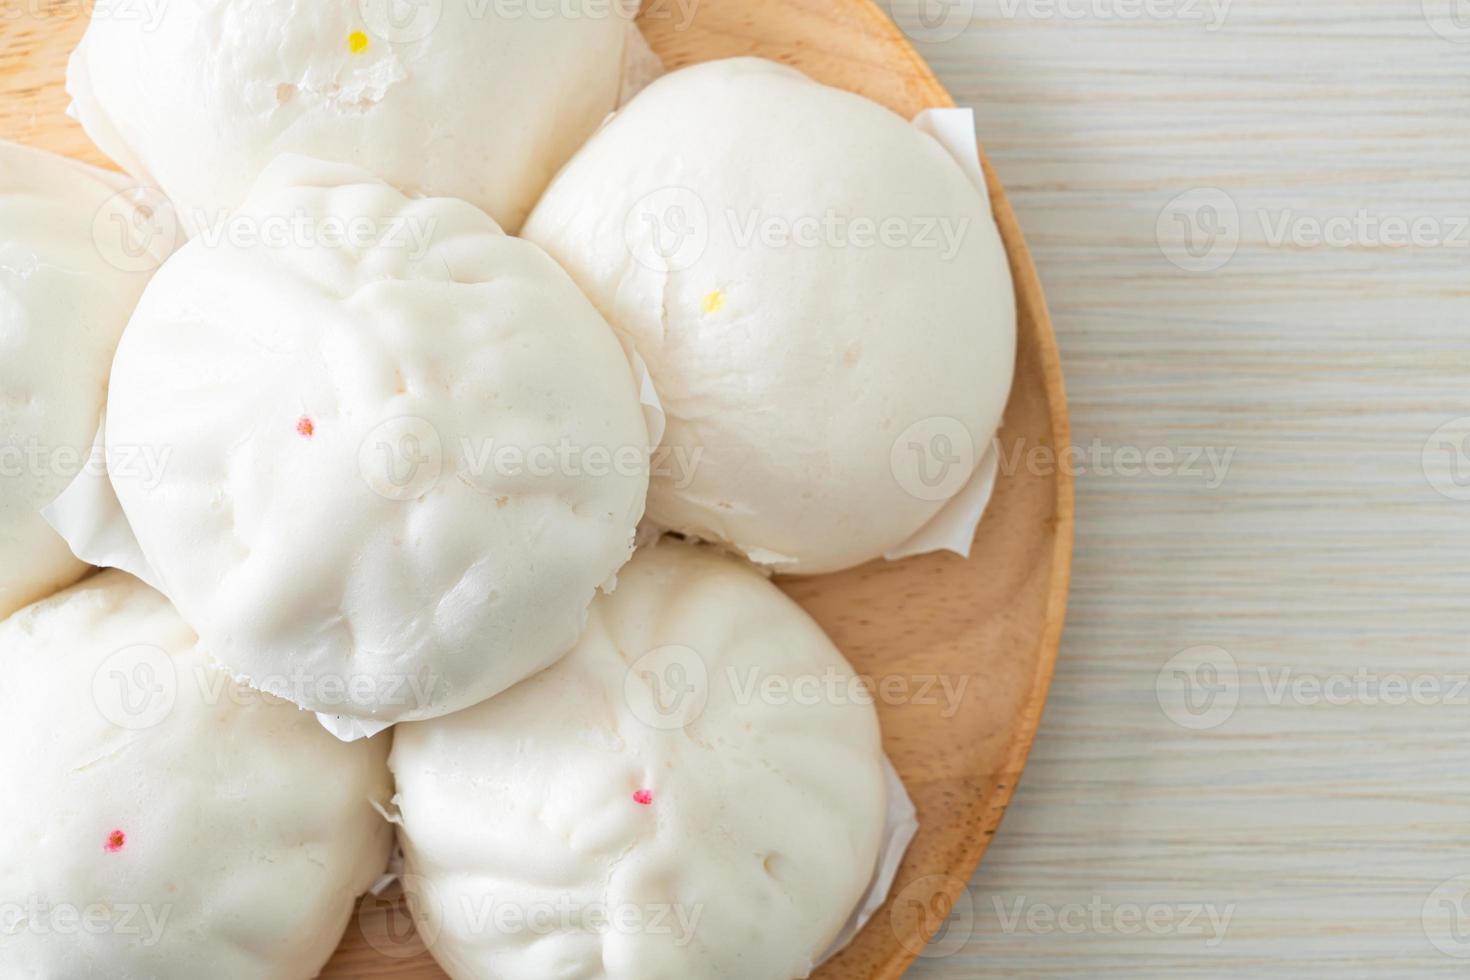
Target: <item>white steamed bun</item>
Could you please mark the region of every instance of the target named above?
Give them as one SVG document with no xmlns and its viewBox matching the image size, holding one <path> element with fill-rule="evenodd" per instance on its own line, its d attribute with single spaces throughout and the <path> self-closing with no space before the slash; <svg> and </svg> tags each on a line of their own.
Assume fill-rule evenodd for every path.
<svg viewBox="0 0 1470 980">
<path fill-rule="evenodd" d="M 435 716 L 479 702 L 544 667 L 573 646 L 594 594 L 628 558 L 646 494 L 648 437 L 632 369 L 610 328 L 551 259 L 532 244 L 505 235 L 483 211 L 452 199 L 412 199 L 353 168 L 287 155 L 271 166 L 218 241 L 195 237 L 164 266 L 145 293 L 121 341 L 113 369 L 106 432 L 108 445 L 153 447 L 168 457 L 162 480 L 114 475 L 116 494 L 156 579 L 212 655 L 253 686 L 317 711 L 384 723 Z"/>
<path fill-rule="evenodd" d="M 296 0 L 185 0 L 140 6 L 135 0 L 98 0 L 90 25 L 69 66 L 67 85 L 78 118 L 99 148 L 135 176 L 155 182 L 176 202 L 190 227 L 196 230 L 241 201 L 259 172 L 283 151 L 360 165 L 408 193 L 463 198 L 489 211 L 507 229 L 516 230 L 546 183 L 617 102 L 632 8 L 630 0 L 522 0 L 512 3 L 458 0 L 301 3 Z"/>
<path fill-rule="evenodd" d="M 0 141 L 0 617 L 77 580 L 86 568 L 40 515 L 40 509 L 58 495 L 87 462 L 104 404 L 108 370 L 117 340 L 157 261 L 145 251 L 129 252 L 133 222 L 140 219 L 120 177 L 26 147 Z"/>
<path fill-rule="evenodd" d="M 749 565 L 710 550 L 668 540 L 634 557 L 613 594 L 599 598 L 579 647 L 557 665 L 483 704 L 454 716 L 398 727 L 390 765 L 395 773 L 410 906 L 431 953 L 455 979 L 539 980 L 550 976 L 638 980 L 779 980 L 806 975 L 852 913 L 873 874 L 884 822 L 885 791 L 878 723 L 870 702 L 851 695 L 855 675 L 831 642 L 802 610 Z"/>
<path fill-rule="evenodd" d="M 195 637 L 161 595 L 120 572 L 104 572 L 0 622 L 0 657 L 7 682 L 0 686 L 0 775 L 7 790 L 0 806 L 0 974 L 11 980 L 79 980 L 83 978 L 146 978 L 157 980 L 303 980 L 316 975 L 332 953 L 360 895 L 385 868 L 392 830 L 377 810 L 391 795 L 386 736 L 349 745 L 330 737 L 308 714 L 234 685 L 199 650 Z"/>
<path fill-rule="evenodd" d="M 902 546 L 965 485 L 998 428 L 1014 369 L 1016 316 L 1007 259 L 985 197 L 937 141 L 873 101 L 815 83 L 795 70 L 755 58 L 705 63 L 668 75 L 645 90 L 598 132 L 555 179 L 523 230 L 556 257 L 646 362 L 669 419 L 649 500 L 649 517 L 661 526 L 724 542 L 783 572 L 825 573 L 873 559 Z"/>
</svg>

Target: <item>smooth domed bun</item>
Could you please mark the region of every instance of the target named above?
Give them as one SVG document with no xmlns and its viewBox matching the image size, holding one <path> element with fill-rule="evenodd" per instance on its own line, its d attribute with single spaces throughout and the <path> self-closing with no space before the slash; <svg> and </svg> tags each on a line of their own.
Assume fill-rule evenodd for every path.
<svg viewBox="0 0 1470 980">
<path fill-rule="evenodd" d="M 1014 368 L 1016 323 L 1008 263 L 986 198 L 939 142 L 874 102 L 814 82 L 792 69 L 754 58 L 705 63 L 668 75 L 646 89 L 594 136 L 553 182 L 523 231 L 557 258 L 646 362 L 669 419 L 650 495 L 649 517 L 664 527 L 723 542 L 778 570 L 808 574 L 839 570 L 899 549 L 967 483 L 998 427 Z"/>
<path fill-rule="evenodd" d="M 7 682 L 0 687 L 0 775 L 6 788 L 0 809 L 0 974 L 8 978 L 146 977 L 152 980 L 303 980 L 316 976 L 333 952 L 356 902 L 386 865 L 392 830 L 376 810 L 392 793 L 385 761 L 390 735 L 349 745 L 331 738 L 306 712 L 237 687 L 201 653 L 192 634 L 162 596 L 121 572 L 105 572 L 0 622 L 0 657 Z"/>
<path fill-rule="evenodd" d="M 871 701 L 847 696 L 856 682 L 851 669 L 813 620 L 758 572 L 731 557 L 667 539 L 626 566 L 616 593 L 599 598 L 577 650 L 548 670 L 468 712 L 397 729 L 390 764 L 396 776 L 410 905 L 429 950 L 453 977 L 528 980 L 565 976 L 636 980 L 731 978 L 771 980 L 805 976 L 847 920 L 872 878 L 884 823 L 885 791 L 878 723 Z"/>
<path fill-rule="evenodd" d="M 304 3 L 293 0 L 183 0 L 141 8 L 130 0 L 101 0 L 69 67 L 67 85 L 78 117 L 96 145 L 131 173 L 155 182 L 176 202 L 192 230 L 208 224 L 241 201 L 262 169 L 283 151 L 360 165 L 408 193 L 463 198 L 489 211 L 504 227 L 515 231 L 550 178 L 616 104 L 628 31 L 636 4 L 625 0 L 525 0 L 516 4 L 454 0 L 407 4 L 398 0 Z"/>
<path fill-rule="evenodd" d="M 0 141 L 0 617 L 77 580 L 86 568 L 42 518 L 39 510 L 57 496 L 87 463 L 105 399 L 108 369 L 117 340 L 158 259 L 143 250 L 129 253 L 119 232 L 130 232 L 138 215 L 119 177 L 35 150 Z"/>
<path fill-rule="evenodd" d="M 254 686 L 314 710 L 384 723 L 435 716 L 480 702 L 549 664 L 574 645 L 594 593 L 629 558 L 647 487 L 648 435 L 631 366 L 611 330 L 562 270 L 536 246 L 504 234 L 486 214 L 460 200 L 409 198 L 353 168 L 286 156 L 274 163 L 219 241 L 195 237 L 154 278 L 118 347 L 107 419 L 107 445 L 161 447 L 169 462 L 160 481 L 113 475 L 117 496 L 155 577 L 216 659 Z"/>
</svg>

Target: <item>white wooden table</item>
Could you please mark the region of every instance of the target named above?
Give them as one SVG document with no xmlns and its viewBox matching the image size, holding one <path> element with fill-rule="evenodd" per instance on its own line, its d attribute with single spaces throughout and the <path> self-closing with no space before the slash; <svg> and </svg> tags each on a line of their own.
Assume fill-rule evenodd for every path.
<svg viewBox="0 0 1470 980">
<path fill-rule="evenodd" d="M 1470 825 L 1470 389 L 1470 3 L 1465 0 L 943 0 L 884 0 L 961 103 L 974 106 L 985 145 L 1021 218 L 1049 294 L 1067 373 L 1081 467 L 1076 566 L 1068 628 L 1046 716 L 1014 805 L 949 930 L 910 975 L 918 980 L 1010 976 L 1465 976 L 1470 973 L 1470 876 Z"/>
</svg>

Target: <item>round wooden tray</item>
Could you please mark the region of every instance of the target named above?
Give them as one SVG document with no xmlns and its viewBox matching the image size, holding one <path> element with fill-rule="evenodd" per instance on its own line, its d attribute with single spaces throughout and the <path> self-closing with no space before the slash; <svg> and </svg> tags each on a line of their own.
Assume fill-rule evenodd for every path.
<svg viewBox="0 0 1470 980">
<path fill-rule="evenodd" d="M 900 695 L 878 698 L 886 745 L 918 807 L 922 830 L 904 860 L 892 897 L 852 945 L 817 973 L 818 978 L 897 978 L 943 924 L 994 834 L 1019 778 L 1042 711 L 1062 629 L 1070 568 L 1074 488 L 1062 467 L 1021 467 L 1003 474 L 968 561 L 945 555 L 869 565 L 841 575 L 779 581 L 819 622 L 864 676 Z M 758 55 L 793 65 L 823 82 L 858 92 L 910 118 L 923 108 L 954 105 L 946 91 L 885 15 L 868 0 L 646 0 L 640 27 L 670 69 L 727 56 Z M 35 17 L 8 20 L 0 37 L 0 137 L 108 165 L 75 123 L 65 117 L 65 59 L 84 29 L 88 4 L 65 0 L 43 0 Z M 1010 257 L 1020 314 L 1017 377 L 1000 439 L 1007 454 L 1023 460 L 1033 448 L 1066 448 L 1069 437 L 1061 370 L 1044 298 L 1014 213 L 987 162 L 991 201 Z M 385 977 L 420 980 L 443 977 L 415 935 L 400 900 L 391 892 L 383 899 L 366 898 L 323 977 L 350 980 Z"/>
</svg>

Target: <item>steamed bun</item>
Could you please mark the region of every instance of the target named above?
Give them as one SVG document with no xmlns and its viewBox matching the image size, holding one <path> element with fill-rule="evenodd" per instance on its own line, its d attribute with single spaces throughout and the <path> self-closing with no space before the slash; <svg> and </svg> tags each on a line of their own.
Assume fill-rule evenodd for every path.
<svg viewBox="0 0 1470 980">
<path fill-rule="evenodd" d="M 270 167 L 222 237 L 193 239 L 154 277 L 124 335 L 113 367 L 106 443 L 159 448 L 168 463 L 159 481 L 114 474 L 116 495 L 157 580 L 214 657 L 251 685 L 320 712 L 385 723 L 435 716 L 479 702 L 544 667 L 573 646 L 594 594 L 629 558 L 648 480 L 648 435 L 632 370 L 612 331 L 554 262 L 532 244 L 505 235 L 483 211 L 453 199 L 411 199 L 352 167 L 284 156 Z"/>
<path fill-rule="evenodd" d="M 507 4 L 460 0 L 303 3 L 296 0 L 186 0 L 141 6 L 133 0 L 98 0 L 90 25 L 70 62 L 67 85 L 78 118 L 99 148 L 135 176 L 155 182 L 176 202 L 190 227 L 196 230 L 240 203 L 261 170 L 284 151 L 362 166 L 408 193 L 466 198 L 514 232 L 551 176 L 616 104 L 634 4 L 629 0 L 536 0 Z"/>
<path fill-rule="evenodd" d="M 851 695 L 857 680 L 839 652 L 802 610 L 749 565 L 703 548 L 666 540 L 634 557 L 613 594 L 599 598 L 579 646 L 557 665 L 483 704 L 456 715 L 397 728 L 390 764 L 395 775 L 410 906 L 430 952 L 455 979 L 539 980 L 549 976 L 646 980 L 783 980 L 806 975 L 852 913 L 874 872 L 884 822 L 885 794 L 878 723 L 871 702 Z"/>
<path fill-rule="evenodd" d="M 687 67 L 652 84 L 600 130 L 555 179 L 523 230 L 556 257 L 647 364 L 669 419 L 647 509 L 655 524 L 731 546 L 780 571 L 824 574 L 899 550 L 967 483 L 998 428 L 1014 368 L 1017 323 L 1007 259 L 986 197 L 936 140 L 873 101 L 815 83 L 793 69 L 752 58 Z"/>
<path fill-rule="evenodd" d="M 298 709 L 237 687 L 202 654 L 193 635 L 162 596 L 121 572 L 105 572 L 13 615 L 0 626 L 0 656 L 7 682 L 0 686 L 0 775 L 6 788 L 0 811 L 0 974 L 8 978 L 144 978 L 151 980 L 303 980 L 316 976 L 334 950 L 356 902 L 386 865 L 392 830 L 377 810 L 391 795 L 386 736 L 350 745 L 338 742 Z"/>
<path fill-rule="evenodd" d="M 119 177 L 28 148 L 0 141 L 0 618 L 78 579 L 86 567 L 39 514 L 87 463 L 105 399 L 107 373 L 118 338 L 157 260 L 125 235 L 140 216 Z"/>
</svg>

